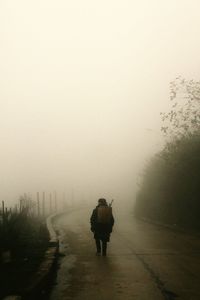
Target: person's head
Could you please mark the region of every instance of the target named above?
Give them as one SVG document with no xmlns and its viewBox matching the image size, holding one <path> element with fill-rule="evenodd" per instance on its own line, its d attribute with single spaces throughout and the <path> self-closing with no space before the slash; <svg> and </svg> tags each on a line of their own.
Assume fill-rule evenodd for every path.
<svg viewBox="0 0 200 300">
<path fill-rule="evenodd" d="M 107 203 L 106 199 L 102 198 L 101 197 L 98 201 L 98 204 L 101 205 L 107 205 Z"/>
</svg>

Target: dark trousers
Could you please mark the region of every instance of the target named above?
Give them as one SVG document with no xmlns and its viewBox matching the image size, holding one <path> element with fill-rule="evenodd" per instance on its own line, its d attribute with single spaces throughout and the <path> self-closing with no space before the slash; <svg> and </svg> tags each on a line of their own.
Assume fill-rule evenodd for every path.
<svg viewBox="0 0 200 300">
<path fill-rule="evenodd" d="M 102 255 L 106 255 L 107 246 L 107 242 L 103 240 L 97 239 L 95 239 L 96 243 L 97 252 L 100 253 L 102 253 Z"/>
</svg>

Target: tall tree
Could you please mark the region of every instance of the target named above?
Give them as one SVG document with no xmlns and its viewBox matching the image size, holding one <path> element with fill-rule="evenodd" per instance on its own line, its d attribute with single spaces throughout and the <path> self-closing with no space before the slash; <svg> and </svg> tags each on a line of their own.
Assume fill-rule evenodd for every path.
<svg viewBox="0 0 200 300">
<path fill-rule="evenodd" d="M 200 81 L 188 80 L 179 77 L 170 83 L 170 100 L 172 101 L 172 105 L 170 111 L 165 113 L 161 113 L 162 119 L 164 123 L 161 129 L 166 135 L 169 140 L 178 140 L 183 137 L 187 137 L 195 134 L 199 134 L 200 126 Z"/>
</svg>

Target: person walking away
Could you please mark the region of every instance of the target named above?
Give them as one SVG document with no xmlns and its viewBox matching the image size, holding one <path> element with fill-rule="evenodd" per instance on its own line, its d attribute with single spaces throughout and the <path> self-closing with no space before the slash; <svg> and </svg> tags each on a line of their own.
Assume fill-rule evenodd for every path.
<svg viewBox="0 0 200 300">
<path fill-rule="evenodd" d="M 106 199 L 102 198 L 101 197 L 98 201 L 98 205 L 96 207 L 93 211 L 90 220 L 91 226 L 91 230 L 94 234 L 94 238 L 96 243 L 96 248 L 97 250 L 96 255 L 99 255 L 106 256 L 107 246 L 107 242 L 111 241 L 110 240 L 110 235 L 112 231 L 112 228 L 114 224 L 114 218 L 112 213 L 112 209 L 111 205 L 108 205 Z"/>
</svg>

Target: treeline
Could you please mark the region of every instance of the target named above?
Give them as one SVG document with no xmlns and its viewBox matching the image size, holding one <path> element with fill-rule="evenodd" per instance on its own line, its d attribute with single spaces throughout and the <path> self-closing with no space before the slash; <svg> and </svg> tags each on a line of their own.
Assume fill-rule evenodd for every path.
<svg viewBox="0 0 200 300">
<path fill-rule="evenodd" d="M 200 190 L 199 186 L 200 178 L 200 135 L 197 135 L 182 139 L 178 144 L 171 147 L 170 151 L 166 153 L 166 149 L 155 156 L 150 162 L 144 174 L 144 178 L 137 196 L 137 200 L 135 208 L 135 215 L 145 217 L 162 222 L 180 225 L 178 226 L 200 228 Z"/>
<path fill-rule="evenodd" d="M 153 157 L 145 170 L 141 185 L 138 193 L 135 208 L 135 212 L 136 216 L 143 217 L 157 221 L 190 229 L 200 229 L 200 190 L 199 186 L 200 178 L 200 82 L 188 81 L 179 79 L 171 83 L 172 103 L 172 108 L 170 112 L 161 114 L 164 124 L 162 128 L 166 136 L 166 144 L 163 150 Z"/>
</svg>

